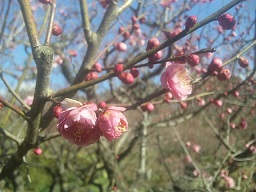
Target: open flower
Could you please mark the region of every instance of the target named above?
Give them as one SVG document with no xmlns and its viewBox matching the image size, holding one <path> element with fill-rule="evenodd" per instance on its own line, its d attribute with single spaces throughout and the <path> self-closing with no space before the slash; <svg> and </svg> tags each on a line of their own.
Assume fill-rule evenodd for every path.
<svg viewBox="0 0 256 192">
<path fill-rule="evenodd" d="M 98 125 L 100 130 L 105 138 L 111 141 L 114 139 L 119 138 L 122 134 L 128 130 L 128 123 L 125 116 L 121 113 L 126 110 L 125 108 L 121 107 L 108 106 L 103 112 L 99 114 L 98 119 Z"/>
<path fill-rule="evenodd" d="M 184 66 L 184 65 L 168 62 L 166 65 L 166 70 L 161 76 L 161 83 L 164 88 L 170 90 L 174 98 L 179 99 L 177 100 L 182 100 L 186 99 L 189 94 L 191 94 L 192 90 L 191 79 L 188 71 Z"/>
<path fill-rule="evenodd" d="M 79 146 L 86 146 L 95 143 L 100 139 L 101 133 L 99 129 L 95 126 L 96 122 L 96 115 L 94 111 L 91 107 L 91 105 L 84 105 L 78 101 L 66 98 L 62 103 L 61 101 L 61 106 L 63 110 L 60 114 L 58 120 L 57 128 L 60 134 L 71 142 Z"/>
</svg>

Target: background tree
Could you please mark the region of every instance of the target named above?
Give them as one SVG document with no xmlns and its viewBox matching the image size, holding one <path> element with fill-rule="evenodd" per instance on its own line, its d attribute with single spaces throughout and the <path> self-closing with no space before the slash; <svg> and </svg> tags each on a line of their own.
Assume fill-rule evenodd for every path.
<svg viewBox="0 0 256 192">
<path fill-rule="evenodd" d="M 14 1 L 1 1 L 0 15 L 2 19 L 0 23 L 1 84 L 0 159 L 0 189 L 18 191 L 157 191 L 256 191 L 255 180 L 255 92 L 256 35 L 255 14 L 255 3 L 251 0 L 234 0 L 227 2 L 208 0 L 115 1 L 111 0 L 89 1 L 24 0 Z M 101 136 L 87 133 L 83 135 L 86 139 L 83 147 L 74 140 L 74 136 L 64 135 L 61 122 L 67 105 L 74 107 L 78 115 L 85 111 L 91 114 L 90 121 Z M 110 124 L 126 117 L 130 128 L 127 132 L 127 124 L 124 120 L 114 135 L 107 133 L 108 124 L 103 123 L 104 113 L 113 113 Z M 125 112 L 120 108 L 112 109 L 108 106 L 125 107 Z M 79 145 L 71 144 L 65 137 Z"/>
</svg>

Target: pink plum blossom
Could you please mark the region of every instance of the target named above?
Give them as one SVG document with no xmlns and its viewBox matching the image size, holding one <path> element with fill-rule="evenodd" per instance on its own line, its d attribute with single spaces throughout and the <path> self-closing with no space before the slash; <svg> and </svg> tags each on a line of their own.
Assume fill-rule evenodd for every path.
<svg viewBox="0 0 256 192">
<path fill-rule="evenodd" d="M 189 94 L 191 94 L 192 90 L 191 79 L 188 70 L 182 65 L 174 63 L 168 62 L 166 65 L 166 70 L 161 76 L 161 82 L 162 86 L 166 89 L 169 89 L 175 99 L 182 100 L 186 99 Z"/>
<path fill-rule="evenodd" d="M 121 107 L 108 106 L 103 112 L 99 114 L 98 119 L 98 125 L 103 135 L 107 140 L 111 141 L 118 138 L 125 132 L 128 130 L 128 123 L 125 116 L 121 113 L 126 110 L 125 108 Z"/>
<path fill-rule="evenodd" d="M 61 101 L 61 106 L 63 110 L 60 114 L 58 120 L 57 129 L 61 135 L 72 143 L 73 143 L 79 146 L 86 146 L 95 143 L 100 139 L 101 133 L 99 129 L 95 126 L 96 122 L 96 114 L 92 108 L 91 109 L 91 105 L 84 105 L 78 101 L 66 98 L 62 103 Z"/>
<path fill-rule="evenodd" d="M 34 97 L 35 96 L 27 96 L 24 101 L 26 104 L 31 105 L 32 105 Z"/>
<path fill-rule="evenodd" d="M 194 144 L 192 147 L 192 148 L 195 153 L 199 153 L 201 149 L 201 146 L 197 144 Z"/>
</svg>

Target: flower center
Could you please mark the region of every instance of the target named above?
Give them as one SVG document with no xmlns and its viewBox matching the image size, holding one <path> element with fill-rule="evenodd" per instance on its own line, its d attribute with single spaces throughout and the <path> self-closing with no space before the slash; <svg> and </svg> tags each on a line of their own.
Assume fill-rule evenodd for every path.
<svg viewBox="0 0 256 192">
<path fill-rule="evenodd" d="M 187 69 L 182 70 L 178 71 L 177 71 L 176 75 L 179 81 L 179 84 L 182 86 L 191 86 L 191 79 L 190 77 Z"/>
<path fill-rule="evenodd" d="M 116 127 L 116 129 L 122 132 L 125 132 L 127 129 L 127 125 L 126 121 L 125 121 L 122 119 L 120 119 L 120 121 Z"/>
</svg>

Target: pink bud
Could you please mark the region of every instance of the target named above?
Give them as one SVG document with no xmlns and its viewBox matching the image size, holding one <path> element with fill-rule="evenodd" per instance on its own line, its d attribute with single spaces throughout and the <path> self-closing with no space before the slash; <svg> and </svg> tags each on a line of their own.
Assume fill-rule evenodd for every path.
<svg viewBox="0 0 256 192">
<path fill-rule="evenodd" d="M 239 67 L 245 68 L 249 65 L 249 61 L 246 59 L 242 57 L 238 59 L 238 64 L 241 66 Z"/>
<path fill-rule="evenodd" d="M 75 50 L 69 50 L 68 53 L 71 57 L 76 57 L 77 55 L 77 51 Z"/>
<path fill-rule="evenodd" d="M 192 16 L 188 17 L 185 23 L 185 28 L 187 29 L 191 28 L 195 25 L 197 21 L 197 17 L 195 16 Z"/>
<path fill-rule="evenodd" d="M 115 74 L 118 75 L 122 73 L 124 69 L 124 68 L 123 64 L 119 63 L 115 65 L 114 70 Z"/>
<path fill-rule="evenodd" d="M 180 101 L 180 104 L 181 108 L 186 109 L 187 109 L 188 105 L 187 102 Z"/>
<path fill-rule="evenodd" d="M 218 79 L 222 81 L 230 79 L 231 75 L 231 71 L 229 69 L 223 68 L 222 68 L 217 77 Z"/>
<path fill-rule="evenodd" d="M 229 30 L 235 27 L 236 23 L 236 21 L 233 17 L 232 15 L 228 14 L 224 14 L 218 17 L 218 19 L 219 24 L 223 29 L 228 30 Z"/>
<path fill-rule="evenodd" d="M 41 155 L 42 153 L 42 149 L 40 148 L 36 148 L 32 151 L 37 155 Z"/>
<path fill-rule="evenodd" d="M 242 119 L 242 122 L 241 120 L 240 125 L 242 129 L 246 129 L 248 126 L 247 120 L 246 119 Z"/>
<path fill-rule="evenodd" d="M 98 78 L 98 73 L 94 71 L 92 72 L 91 72 L 86 75 L 84 80 L 87 81 L 88 81 Z"/>
<path fill-rule="evenodd" d="M 44 4 L 48 4 L 52 1 L 50 0 L 40 0 L 38 1 Z"/>
<path fill-rule="evenodd" d="M 187 141 L 186 144 L 187 147 L 190 147 L 191 146 L 191 142 L 189 141 Z"/>
<path fill-rule="evenodd" d="M 136 30 L 140 29 L 140 25 L 138 23 L 134 23 L 133 26 L 134 29 Z"/>
<path fill-rule="evenodd" d="M 113 107 L 107 107 L 103 112 L 99 114 L 97 122 L 98 122 L 99 129 L 100 129 L 103 135 L 107 140 L 111 141 L 118 138 L 125 132 L 128 130 L 128 123 L 125 116 L 121 113 L 126 109 L 122 107 L 117 107 L 111 106 Z"/>
<path fill-rule="evenodd" d="M 60 105 L 56 105 L 53 109 L 54 113 L 54 117 L 58 118 L 60 114 L 62 111 L 62 107 Z"/>
<path fill-rule="evenodd" d="M 236 127 L 236 124 L 234 123 L 230 123 L 230 127 L 233 129 L 237 128 Z"/>
<path fill-rule="evenodd" d="M 98 107 L 102 109 L 106 108 L 107 105 L 106 102 L 102 101 L 100 103 L 99 101 Z"/>
<path fill-rule="evenodd" d="M 199 63 L 199 56 L 195 54 L 192 54 L 186 57 L 186 62 L 191 66 L 197 66 Z"/>
<path fill-rule="evenodd" d="M 136 68 L 132 68 L 131 67 L 130 72 L 133 76 L 135 78 L 137 78 L 139 75 L 139 70 Z"/>
<path fill-rule="evenodd" d="M 120 27 L 118 31 L 119 34 L 121 34 L 125 32 L 125 28 L 124 27 Z"/>
<path fill-rule="evenodd" d="M 132 74 L 128 72 L 123 72 L 122 74 L 121 72 L 121 76 L 120 74 L 118 78 L 125 84 L 130 84 L 134 82 L 134 78 Z"/>
<path fill-rule="evenodd" d="M 114 45 L 116 50 L 121 52 L 125 52 L 127 49 L 127 45 L 126 44 L 122 42 L 119 42 Z"/>
<path fill-rule="evenodd" d="M 214 58 L 209 65 L 207 69 L 210 74 L 211 74 L 215 71 L 219 72 L 222 68 L 222 60 L 218 58 Z"/>
<path fill-rule="evenodd" d="M 162 51 L 161 50 L 157 52 L 152 55 L 151 54 L 148 58 L 149 62 L 152 62 L 153 63 L 160 59 L 162 56 Z"/>
<path fill-rule="evenodd" d="M 227 188 L 230 189 L 235 187 L 235 183 L 234 179 L 228 176 L 225 176 L 224 179 L 225 179 Z"/>
<path fill-rule="evenodd" d="M 101 64 L 100 63 L 96 63 L 91 67 L 94 69 L 98 72 L 101 72 L 102 70 Z"/>
<path fill-rule="evenodd" d="M 160 45 L 160 43 L 158 39 L 157 38 L 153 38 L 148 41 L 146 51 L 147 51 L 156 47 Z"/>
<path fill-rule="evenodd" d="M 101 0 L 99 1 L 102 7 L 105 8 L 108 6 L 109 6 L 110 0 Z"/>
<path fill-rule="evenodd" d="M 220 100 L 214 100 L 214 104 L 217 106 L 221 107 L 223 104 L 224 103 Z"/>
<path fill-rule="evenodd" d="M 148 103 L 143 104 L 141 107 L 143 111 L 145 111 L 150 112 L 154 110 L 154 105 L 152 103 L 148 102 Z"/>
<path fill-rule="evenodd" d="M 62 29 L 61 28 L 58 24 L 54 24 L 52 31 L 52 33 L 54 36 L 58 36 L 62 33 Z"/>
<path fill-rule="evenodd" d="M 198 177 L 199 176 L 199 172 L 196 170 L 194 170 L 193 173 L 194 177 Z"/>
<path fill-rule="evenodd" d="M 195 153 L 199 153 L 201 149 L 201 146 L 196 144 L 195 143 L 192 147 L 192 148 Z"/>
<path fill-rule="evenodd" d="M 143 15 L 139 20 L 140 23 L 145 23 L 146 19 L 145 15 L 144 17 Z"/>
<path fill-rule="evenodd" d="M 239 97 L 239 93 L 240 92 L 236 91 L 234 93 L 233 91 L 233 95 L 236 97 Z"/>
<path fill-rule="evenodd" d="M 164 102 L 165 102 L 169 103 L 173 98 L 172 93 L 171 92 L 167 92 L 164 97 Z"/>
<path fill-rule="evenodd" d="M 231 114 L 232 113 L 232 109 L 231 108 L 227 108 L 226 110 L 228 114 Z"/>
</svg>

